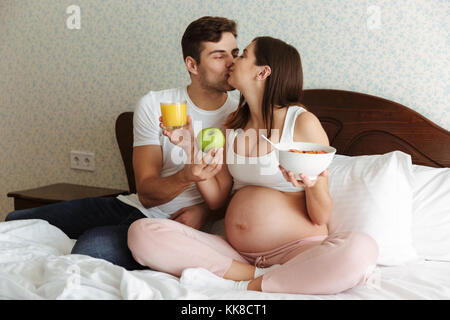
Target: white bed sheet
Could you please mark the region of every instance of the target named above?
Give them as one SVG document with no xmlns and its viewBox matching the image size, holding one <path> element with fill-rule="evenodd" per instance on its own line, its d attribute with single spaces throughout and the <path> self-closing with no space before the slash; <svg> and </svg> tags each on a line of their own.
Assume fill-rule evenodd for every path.
<svg viewBox="0 0 450 320">
<path fill-rule="evenodd" d="M 388 267 L 377 267 L 367 285 L 358 287 L 336 295 L 307 295 L 263 293 L 250 291 L 244 292 L 218 290 L 213 288 L 199 291 L 181 286 L 178 278 L 164 273 L 149 270 L 139 271 L 128 271 L 103 260 L 81 255 L 69 255 L 75 240 L 69 239 L 62 231 L 42 220 L 23 220 L 0 223 L 0 299 L 193 299 L 216 299 L 220 300 L 231 299 L 359 299 L 450 299 L 450 262 L 429 261 L 423 260 L 402 266 Z"/>
</svg>

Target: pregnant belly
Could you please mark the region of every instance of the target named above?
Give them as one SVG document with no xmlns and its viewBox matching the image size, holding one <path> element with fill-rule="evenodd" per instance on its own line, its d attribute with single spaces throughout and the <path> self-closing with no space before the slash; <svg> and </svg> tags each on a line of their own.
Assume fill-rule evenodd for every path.
<svg viewBox="0 0 450 320">
<path fill-rule="evenodd" d="M 312 236 L 328 234 L 327 225 L 317 226 L 312 223 L 306 213 L 305 192 L 291 193 L 285 193 L 271 188 L 252 186 L 247 186 L 236 192 L 232 198 L 227 209 L 225 220 L 225 226 L 227 239 L 234 248 L 242 252 L 258 252 L 270 250 L 279 247 L 288 242 Z"/>
</svg>

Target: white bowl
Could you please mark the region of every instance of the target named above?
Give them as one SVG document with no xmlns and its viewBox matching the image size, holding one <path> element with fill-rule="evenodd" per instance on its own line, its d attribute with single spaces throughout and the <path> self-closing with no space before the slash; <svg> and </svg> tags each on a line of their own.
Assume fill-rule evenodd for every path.
<svg viewBox="0 0 450 320">
<path fill-rule="evenodd" d="M 278 150 L 277 152 L 279 164 L 285 169 L 293 172 L 298 180 L 301 180 L 298 174 L 302 173 L 309 177 L 310 180 L 315 180 L 320 173 L 327 169 L 331 163 L 336 152 L 336 149 L 330 146 L 320 144 L 304 142 L 294 142 L 290 144 L 285 144 L 281 143 L 277 144 Z M 326 152 L 325 154 L 312 154 L 291 152 L 287 151 L 290 149 L 296 149 L 302 151 L 307 151 L 322 150 Z"/>
</svg>

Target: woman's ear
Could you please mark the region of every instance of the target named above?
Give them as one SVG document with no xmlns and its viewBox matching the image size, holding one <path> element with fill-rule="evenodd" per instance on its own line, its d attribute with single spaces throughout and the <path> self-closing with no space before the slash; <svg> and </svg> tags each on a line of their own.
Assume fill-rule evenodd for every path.
<svg viewBox="0 0 450 320">
<path fill-rule="evenodd" d="M 269 77 L 271 73 L 271 70 L 270 66 L 269 66 L 265 65 L 267 66 L 262 66 L 258 73 L 257 78 L 259 80 L 264 80 L 268 77 Z"/>
<path fill-rule="evenodd" d="M 196 60 L 190 56 L 187 56 L 185 60 L 185 63 L 188 70 L 191 74 L 197 75 L 198 73 L 198 66 Z"/>
</svg>

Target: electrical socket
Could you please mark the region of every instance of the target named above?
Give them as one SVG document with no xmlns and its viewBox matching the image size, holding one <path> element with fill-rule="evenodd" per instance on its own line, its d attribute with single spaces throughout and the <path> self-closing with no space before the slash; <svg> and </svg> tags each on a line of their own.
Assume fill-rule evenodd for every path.
<svg viewBox="0 0 450 320">
<path fill-rule="evenodd" d="M 70 167 L 73 169 L 85 170 L 90 171 L 94 171 L 95 169 L 95 157 L 94 153 L 90 152 L 72 151 L 70 153 Z"/>
</svg>

